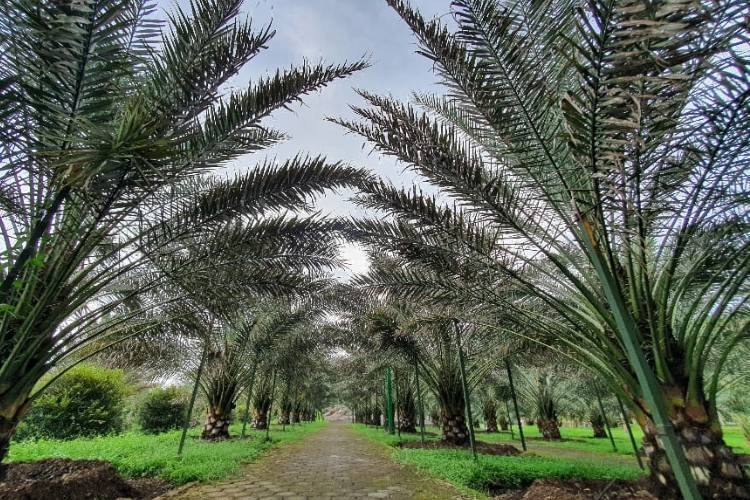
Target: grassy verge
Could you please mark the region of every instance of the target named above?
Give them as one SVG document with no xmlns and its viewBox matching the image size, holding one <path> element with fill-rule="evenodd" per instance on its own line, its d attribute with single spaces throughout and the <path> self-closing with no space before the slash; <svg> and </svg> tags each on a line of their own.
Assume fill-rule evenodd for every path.
<svg viewBox="0 0 750 500">
<path fill-rule="evenodd" d="M 243 440 L 235 439 L 214 443 L 198 440 L 200 429 L 191 429 L 182 458 L 177 458 L 176 453 L 180 435 L 179 430 L 156 435 L 148 435 L 138 432 L 129 432 L 121 435 L 63 441 L 53 440 L 28 441 L 11 444 L 9 461 L 31 461 L 51 458 L 96 459 L 109 461 L 124 475 L 130 477 L 158 477 L 177 485 L 193 481 L 213 481 L 225 478 L 235 473 L 242 463 L 251 461 L 264 451 L 278 444 L 295 441 L 323 426 L 325 422 L 315 422 L 301 425 L 287 426 L 284 432 L 280 426 L 273 425 L 271 429 L 271 442 L 265 442 L 265 432 L 250 431 L 250 438 Z M 231 432 L 234 437 L 240 434 L 241 425 L 232 425 Z"/>
<path fill-rule="evenodd" d="M 449 450 L 394 449 L 393 456 L 395 460 L 412 465 L 460 487 L 484 493 L 491 489 L 502 488 L 517 488 L 525 486 L 537 479 L 545 478 L 568 479 L 636 479 L 642 474 L 636 463 L 624 463 L 620 460 L 606 460 L 607 456 L 595 451 L 588 457 L 567 457 L 537 456 L 532 453 L 514 457 L 480 455 L 479 461 L 475 463 L 469 451 Z M 362 425 L 354 425 L 354 430 L 369 439 L 394 447 L 398 442 L 398 438 L 375 428 L 366 428 Z M 415 435 L 402 435 L 403 440 L 419 440 L 419 434 Z"/>
</svg>

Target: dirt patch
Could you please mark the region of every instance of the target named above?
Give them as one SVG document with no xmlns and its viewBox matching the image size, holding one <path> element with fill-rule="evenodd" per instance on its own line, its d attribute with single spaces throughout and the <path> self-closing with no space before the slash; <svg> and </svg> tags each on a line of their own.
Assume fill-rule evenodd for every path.
<svg viewBox="0 0 750 500">
<path fill-rule="evenodd" d="M 514 456 L 522 453 L 518 449 L 511 445 L 506 444 L 478 442 L 476 444 L 477 452 L 481 454 L 503 456 Z M 419 442 L 416 441 L 404 442 L 399 445 L 402 448 L 431 449 L 443 449 L 470 450 L 469 446 L 457 446 L 445 441 L 431 441 L 425 442 L 424 446 Z"/>
<path fill-rule="evenodd" d="M 7 464 L 7 475 L 5 481 L 0 482 L 0 499 L 27 500 L 85 500 L 92 499 L 105 500 L 121 498 L 132 498 L 137 499 L 152 498 L 167 490 L 169 486 L 165 481 L 150 479 L 127 480 L 121 477 L 110 463 L 96 460 L 51 459 L 33 462 L 20 462 Z"/>
<path fill-rule="evenodd" d="M 496 494 L 493 498 L 499 500 L 593 500 L 597 499 L 608 500 L 658 500 L 658 497 L 650 492 L 646 480 L 631 481 L 581 480 L 536 480 L 528 488 Z"/>
</svg>

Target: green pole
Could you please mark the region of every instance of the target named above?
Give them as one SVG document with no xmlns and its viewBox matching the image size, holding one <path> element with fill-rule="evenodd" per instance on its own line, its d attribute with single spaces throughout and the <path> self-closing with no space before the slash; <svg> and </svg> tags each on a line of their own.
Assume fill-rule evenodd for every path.
<svg viewBox="0 0 750 500">
<path fill-rule="evenodd" d="M 599 390 L 598 385 L 595 388 L 596 395 L 601 415 L 604 420 L 605 424 L 612 447 L 614 452 L 618 451 L 613 437 L 609 420 L 604 409 Z"/>
<path fill-rule="evenodd" d="M 469 435 L 472 452 L 475 462 L 478 458 L 474 434 L 473 419 L 470 400 L 470 395 L 466 378 L 464 356 L 460 332 L 457 322 L 454 318 L 454 325 L 457 339 L 459 358 L 460 372 L 464 398 L 465 400 L 465 412 L 468 419 Z"/>
<path fill-rule="evenodd" d="M 602 283 L 603 289 L 617 326 L 618 336 L 625 349 L 627 357 L 634 371 L 653 419 L 657 436 L 659 436 L 683 497 L 687 500 L 699 500 L 701 497 L 683 450 L 680 444 L 667 414 L 666 405 L 655 375 L 649 366 L 639 342 L 640 336 L 634 320 L 612 275 L 606 267 L 603 258 L 589 229 L 585 224 L 586 220 L 585 215 L 579 212 L 578 216 L 581 221 L 581 228 L 590 258 Z"/>
<path fill-rule="evenodd" d="M 399 442 L 401 441 L 400 426 L 400 418 L 401 416 L 399 408 L 399 403 L 398 376 L 397 371 L 393 369 L 393 374 L 394 384 L 393 382 L 394 390 L 394 419 L 395 429 L 398 436 Z"/>
<path fill-rule="evenodd" d="M 388 430 L 387 428 L 388 433 L 393 434 L 395 433 L 394 422 L 394 413 L 393 397 L 392 393 L 393 389 L 392 375 L 392 371 L 389 366 L 386 370 L 386 419 Z"/>
<path fill-rule="evenodd" d="M 419 365 L 416 353 L 414 355 L 414 363 L 415 371 L 416 387 L 417 393 L 420 412 L 419 416 L 420 420 L 420 433 L 421 443 L 424 447 L 425 439 L 425 429 L 424 408 L 422 396 L 421 391 L 419 373 Z"/>
<path fill-rule="evenodd" d="M 208 340 L 205 339 L 201 358 L 197 372 L 195 381 L 186 415 L 178 448 L 177 456 L 180 457 L 182 454 L 189 426 L 192 413 L 197 396 L 200 378 L 208 355 Z"/>
<path fill-rule="evenodd" d="M 640 455 L 639 450 L 630 425 L 627 414 L 623 405 L 622 401 L 618 395 L 616 397 L 626 429 L 628 433 L 630 441 L 634 451 L 640 468 L 644 471 L 644 465 Z"/>
<path fill-rule="evenodd" d="M 265 437 L 266 441 L 270 440 L 270 430 L 272 419 L 272 415 L 273 401 L 275 396 L 276 374 L 276 370 L 273 370 L 272 378 L 272 382 L 271 399 L 269 406 L 267 419 L 266 424 L 266 435 Z"/>
<path fill-rule="evenodd" d="M 516 418 L 518 425 L 520 438 L 522 445 L 523 450 L 527 452 L 527 447 L 524 434 L 523 432 L 523 428 L 519 412 L 518 403 L 513 381 L 512 372 L 509 360 L 505 357 L 505 365 L 511 391 L 511 395 L 514 407 Z"/>
<path fill-rule="evenodd" d="M 256 369 L 257 367 L 257 360 L 253 365 L 248 389 L 248 393 L 246 402 L 245 413 L 243 420 L 243 424 L 241 434 L 241 439 L 244 439 L 246 435 L 246 428 L 249 417 L 251 401 L 254 383 Z"/>
</svg>

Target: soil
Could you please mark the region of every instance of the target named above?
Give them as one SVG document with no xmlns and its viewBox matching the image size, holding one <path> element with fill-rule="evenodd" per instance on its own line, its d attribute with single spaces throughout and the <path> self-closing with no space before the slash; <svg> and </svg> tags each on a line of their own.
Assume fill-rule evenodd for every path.
<svg viewBox="0 0 750 500">
<path fill-rule="evenodd" d="M 19 462 L 7 464 L 7 475 L 5 481 L 0 482 L 0 500 L 45 500 L 49 499 L 62 500 L 87 500 L 91 499 L 106 500 L 122 498 L 143 499 L 154 498 L 168 489 L 170 485 L 164 481 L 152 479 L 142 479 L 128 480 L 123 478 L 109 462 L 94 460 L 50 459 L 33 462 Z"/>
<path fill-rule="evenodd" d="M 506 456 L 514 456 L 522 453 L 518 449 L 511 445 L 495 443 L 476 442 L 476 448 L 478 453 L 489 455 Z M 403 448 L 445 449 L 451 449 L 470 450 L 469 446 L 457 446 L 445 441 L 442 440 L 438 441 L 431 441 L 425 442 L 424 446 L 418 441 L 403 442 L 399 446 Z"/>
<path fill-rule="evenodd" d="M 636 481 L 625 481 L 619 480 L 614 482 L 603 480 L 536 480 L 528 488 L 500 493 L 492 497 L 497 500 L 631 500 L 658 500 L 658 497 L 650 492 L 648 486 L 648 481 L 644 479 Z"/>
</svg>

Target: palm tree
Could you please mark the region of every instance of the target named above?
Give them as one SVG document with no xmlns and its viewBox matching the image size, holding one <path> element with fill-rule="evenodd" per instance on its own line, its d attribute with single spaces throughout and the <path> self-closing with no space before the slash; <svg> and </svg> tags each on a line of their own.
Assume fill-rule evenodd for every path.
<svg viewBox="0 0 750 500">
<path fill-rule="evenodd" d="M 359 223 L 359 236 L 423 265 L 380 275 L 382 287 L 445 300 L 460 294 L 478 307 L 512 312 L 541 336 L 558 338 L 557 347 L 591 368 L 627 403 L 641 425 L 654 479 L 668 489 L 696 497 L 690 468 L 703 496 L 750 497 L 744 473 L 723 439 L 716 406 L 717 370 L 709 379 L 704 369 L 707 358 L 724 359 L 736 344 L 747 341 L 749 329 L 747 276 L 750 271 L 747 198 L 750 83 L 746 50 L 748 3 L 740 0 L 677 5 L 669 0 L 627 2 L 596 0 L 573 7 L 564 0 L 538 2 L 491 0 L 457 0 L 452 2 L 455 30 L 438 20 L 428 22 L 401 0 L 388 0 L 419 39 L 419 52 L 430 59 L 449 92 L 445 97 L 420 95 L 414 100 L 424 113 L 390 98 L 361 93 L 372 107 L 354 109 L 367 123 L 337 121 L 374 144 L 380 152 L 397 157 L 443 192 L 435 197 L 372 180 L 362 184 L 361 204 L 391 212 L 396 221 L 376 219 Z M 552 315 L 535 314 L 534 302 L 554 311 Z M 451 267 L 458 255 L 470 268 Z M 461 290 L 450 287 L 459 281 L 469 282 Z"/>
<path fill-rule="evenodd" d="M 546 370 L 533 370 L 528 372 L 522 372 L 522 383 L 519 388 L 523 399 L 529 409 L 529 413 L 534 415 L 539 432 L 545 440 L 560 440 L 558 413 L 561 400 L 567 396 L 564 382 L 554 372 Z"/>
<path fill-rule="evenodd" d="M 318 158 L 297 157 L 281 166 L 268 164 L 231 180 L 199 181 L 198 176 L 242 155 L 263 149 L 284 138 L 283 133 L 261 125 L 265 116 L 332 82 L 366 66 L 363 62 L 339 65 L 306 64 L 260 78 L 246 88 L 224 93 L 224 84 L 268 44 L 274 33 L 268 25 L 255 30 L 247 20 L 236 20 L 242 0 L 193 0 L 186 9 L 175 6 L 165 27 L 154 17 L 155 4 L 144 0 L 63 2 L 21 0 L 5 3 L 0 13 L 0 140 L 0 201 L 3 254 L 0 290 L 0 460 L 5 456 L 13 431 L 29 406 L 36 381 L 62 359 L 113 329 L 101 319 L 141 292 L 161 288 L 166 273 L 146 273 L 155 258 L 171 262 L 168 269 L 180 269 L 184 238 L 198 232 L 232 232 L 238 237 L 273 231 L 285 224 L 247 221 L 237 226 L 233 221 L 271 205 L 293 209 L 307 206 L 308 194 L 348 184 L 356 171 Z M 205 187 L 200 196 L 180 201 L 183 187 L 193 182 Z M 209 274 L 223 262 L 212 256 L 203 272 Z M 137 284 L 123 277 L 140 271 Z"/>
</svg>

